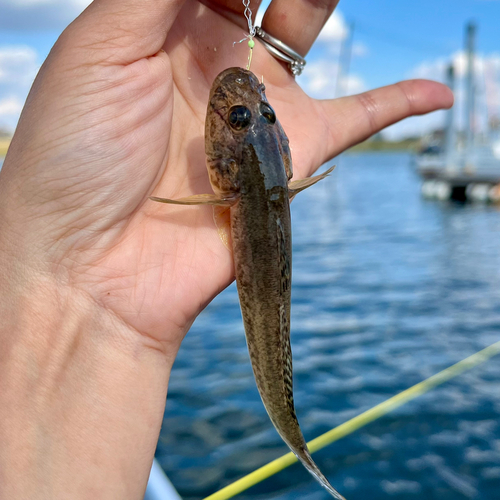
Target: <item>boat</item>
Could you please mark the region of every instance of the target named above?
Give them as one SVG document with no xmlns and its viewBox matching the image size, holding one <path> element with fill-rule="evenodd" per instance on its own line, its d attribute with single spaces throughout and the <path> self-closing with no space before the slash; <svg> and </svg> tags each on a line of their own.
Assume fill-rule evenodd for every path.
<svg viewBox="0 0 500 500">
<path fill-rule="evenodd" d="M 444 134 L 440 141 L 429 142 L 416 158 L 417 171 L 423 180 L 422 189 L 423 196 L 442 200 L 451 199 L 462 201 L 500 202 L 500 125 L 493 119 L 486 133 L 480 135 L 475 133 L 474 126 L 476 114 L 476 77 L 474 69 L 476 25 L 469 23 L 466 30 L 466 42 L 467 64 L 465 104 L 465 130 L 459 134 L 455 128 L 455 108 L 448 109 Z M 453 91 L 455 86 L 454 66 L 450 63 L 447 74 L 447 84 Z"/>
</svg>

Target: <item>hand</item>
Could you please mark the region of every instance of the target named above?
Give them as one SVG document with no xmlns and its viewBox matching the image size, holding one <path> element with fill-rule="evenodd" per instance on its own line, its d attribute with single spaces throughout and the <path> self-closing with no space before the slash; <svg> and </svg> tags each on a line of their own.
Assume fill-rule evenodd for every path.
<svg viewBox="0 0 500 500">
<path fill-rule="evenodd" d="M 218 239 L 210 208 L 174 208 L 154 204 L 147 199 L 153 190 L 156 195 L 172 198 L 211 191 L 204 161 L 204 121 L 209 90 L 214 77 L 226 67 L 246 65 L 247 44 L 233 48 L 233 41 L 242 38 L 243 17 L 241 0 L 206 2 L 172 0 L 154 1 L 104 1 L 92 4 L 64 33 L 46 62 L 32 92 L 4 168 L 3 193 L 13 190 L 15 180 L 23 186 L 8 198 L 12 214 L 22 205 L 38 215 L 33 223 L 12 215 L 32 241 L 43 241 L 46 251 L 38 258 L 53 267 L 57 262 L 59 278 L 87 293 L 137 331 L 177 347 L 194 318 L 216 294 L 231 282 L 233 275 L 231 255 Z M 309 175 L 329 159 L 399 119 L 451 105 L 450 91 L 438 84 L 421 81 L 406 82 L 353 97 L 329 101 L 317 101 L 307 97 L 284 67 L 257 42 L 254 54 L 252 71 L 264 75 L 268 96 L 290 140 L 293 152 L 295 179 Z M 262 26 L 305 55 L 337 2 L 305 3 L 274 0 Z M 310 30 L 300 38 L 295 35 L 306 25 Z M 290 16 L 282 22 L 282 9 Z"/>
<path fill-rule="evenodd" d="M 148 201 L 149 194 L 171 198 L 211 192 L 205 167 L 203 133 L 208 94 L 213 78 L 227 66 L 245 66 L 248 50 L 245 43 L 233 48 L 233 41 L 241 39 L 245 25 L 241 0 L 102 0 L 94 2 L 60 37 L 36 79 L 0 175 L 0 249 L 6 280 L 0 290 L 4 295 L 18 288 L 17 283 L 37 283 L 36 300 L 68 304 L 60 311 L 76 311 L 84 333 L 103 325 L 103 335 L 87 334 L 95 340 L 86 347 L 86 355 L 102 356 L 102 345 L 114 346 L 102 369 L 117 370 L 110 387 L 101 388 L 99 374 L 94 377 L 103 397 L 96 403 L 110 420 L 105 400 L 108 394 L 140 394 L 148 404 L 140 406 L 133 397 L 116 397 L 113 410 L 118 414 L 131 412 L 140 420 L 146 405 L 152 424 L 145 430 L 127 422 L 129 437 L 148 432 L 147 439 L 140 440 L 141 466 L 135 468 L 131 454 L 118 453 L 119 459 L 132 461 L 127 470 L 136 470 L 129 480 L 140 476 L 139 489 L 144 486 L 160 423 L 169 371 L 185 332 L 205 305 L 233 279 L 232 256 L 218 238 L 210 207 L 173 207 Z M 438 83 L 414 80 L 335 101 L 315 101 L 304 94 L 286 68 L 256 42 L 251 70 L 265 79 L 267 95 L 291 142 L 295 179 L 310 175 L 324 162 L 397 120 L 452 105 L 451 91 Z M 305 55 L 338 1 L 312 2 L 273 0 L 263 22 L 263 29 Z M 65 351 L 57 358 L 61 373 L 73 370 L 75 380 L 62 379 L 67 397 L 84 384 L 89 367 Z M 118 361 L 122 349 L 134 361 L 135 381 L 128 362 Z M 124 434 L 117 425 L 115 448 L 120 448 Z M 0 342 L 13 342 L 11 333 L 0 332 Z M 76 334 L 60 333 L 54 338 L 76 338 Z M 100 318 L 97 323 L 80 319 L 86 315 Z M 44 318 L 44 307 L 40 304 L 35 316 Z M 55 336 L 49 329 L 36 339 Z M 139 356 L 146 347 L 157 353 Z"/>
</svg>

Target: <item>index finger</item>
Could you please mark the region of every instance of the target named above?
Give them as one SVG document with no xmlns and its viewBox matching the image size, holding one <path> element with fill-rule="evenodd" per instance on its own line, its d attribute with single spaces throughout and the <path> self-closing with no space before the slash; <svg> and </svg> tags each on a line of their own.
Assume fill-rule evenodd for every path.
<svg viewBox="0 0 500 500">
<path fill-rule="evenodd" d="M 86 49 L 90 62 L 97 63 L 103 61 L 110 64 L 127 64 L 137 60 L 157 53 L 162 47 L 167 35 L 179 12 L 186 0 L 94 0 L 89 6 L 67 29 L 68 41 L 71 45 Z"/>
<path fill-rule="evenodd" d="M 360 94 L 336 99 L 317 101 L 324 114 L 324 123 L 326 123 L 327 139 L 324 143 L 324 148 L 320 153 L 318 164 L 322 164 L 352 146 L 364 140 L 388 126 L 408 117 L 425 114 L 441 109 L 449 109 L 453 104 L 453 94 L 448 87 L 437 82 L 426 80 L 408 80 Z"/>
</svg>

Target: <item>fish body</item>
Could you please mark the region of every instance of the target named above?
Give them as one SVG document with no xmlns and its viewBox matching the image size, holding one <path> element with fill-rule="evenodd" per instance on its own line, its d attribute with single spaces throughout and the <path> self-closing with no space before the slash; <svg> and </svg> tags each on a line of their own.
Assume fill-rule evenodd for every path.
<svg viewBox="0 0 500 500">
<path fill-rule="evenodd" d="M 208 105 L 205 132 L 205 145 L 209 177 L 215 195 L 205 202 L 221 205 L 230 211 L 230 230 L 237 286 L 249 353 L 258 390 L 271 421 L 282 438 L 300 461 L 325 488 L 338 500 L 344 499 L 329 483 L 312 459 L 301 431 L 294 408 L 292 356 L 290 344 L 291 270 L 291 225 L 289 199 L 298 192 L 315 183 L 326 175 L 290 183 L 292 175 L 292 163 L 288 140 L 265 95 L 265 88 L 252 72 L 239 68 L 231 68 L 222 72 L 214 81 Z M 189 203 L 189 198 L 176 202 Z"/>
<path fill-rule="evenodd" d="M 292 356 L 290 342 L 291 276 L 291 225 L 288 182 L 292 176 L 292 162 L 288 139 L 267 100 L 264 86 L 251 72 L 238 68 L 229 68 L 217 77 L 212 87 L 207 113 L 205 138 L 208 169 L 213 191 L 223 199 L 234 198 L 235 202 L 230 209 L 231 236 L 237 286 L 249 353 L 255 378 L 260 395 L 271 420 L 281 437 L 304 465 L 335 498 L 342 498 L 332 487 L 311 458 L 294 410 Z"/>
</svg>

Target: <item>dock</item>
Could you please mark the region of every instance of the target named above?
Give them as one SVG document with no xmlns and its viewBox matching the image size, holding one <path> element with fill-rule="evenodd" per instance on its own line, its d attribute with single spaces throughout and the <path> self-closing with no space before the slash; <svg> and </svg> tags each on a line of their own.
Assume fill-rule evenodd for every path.
<svg viewBox="0 0 500 500">
<path fill-rule="evenodd" d="M 466 44 L 467 64 L 465 80 L 465 112 L 464 129 L 459 133 L 456 129 L 454 108 L 448 109 L 444 134 L 440 144 L 431 144 L 416 157 L 416 170 L 423 180 L 422 193 L 423 197 L 443 200 L 450 199 L 458 201 L 487 202 L 500 203 L 500 134 L 498 117 L 490 116 L 488 130 L 479 135 L 476 131 L 476 104 L 477 100 L 476 91 L 478 77 L 475 73 L 475 42 L 476 26 L 470 22 L 466 29 Z M 446 84 L 455 91 L 455 73 L 453 64 L 449 64 Z"/>
</svg>

